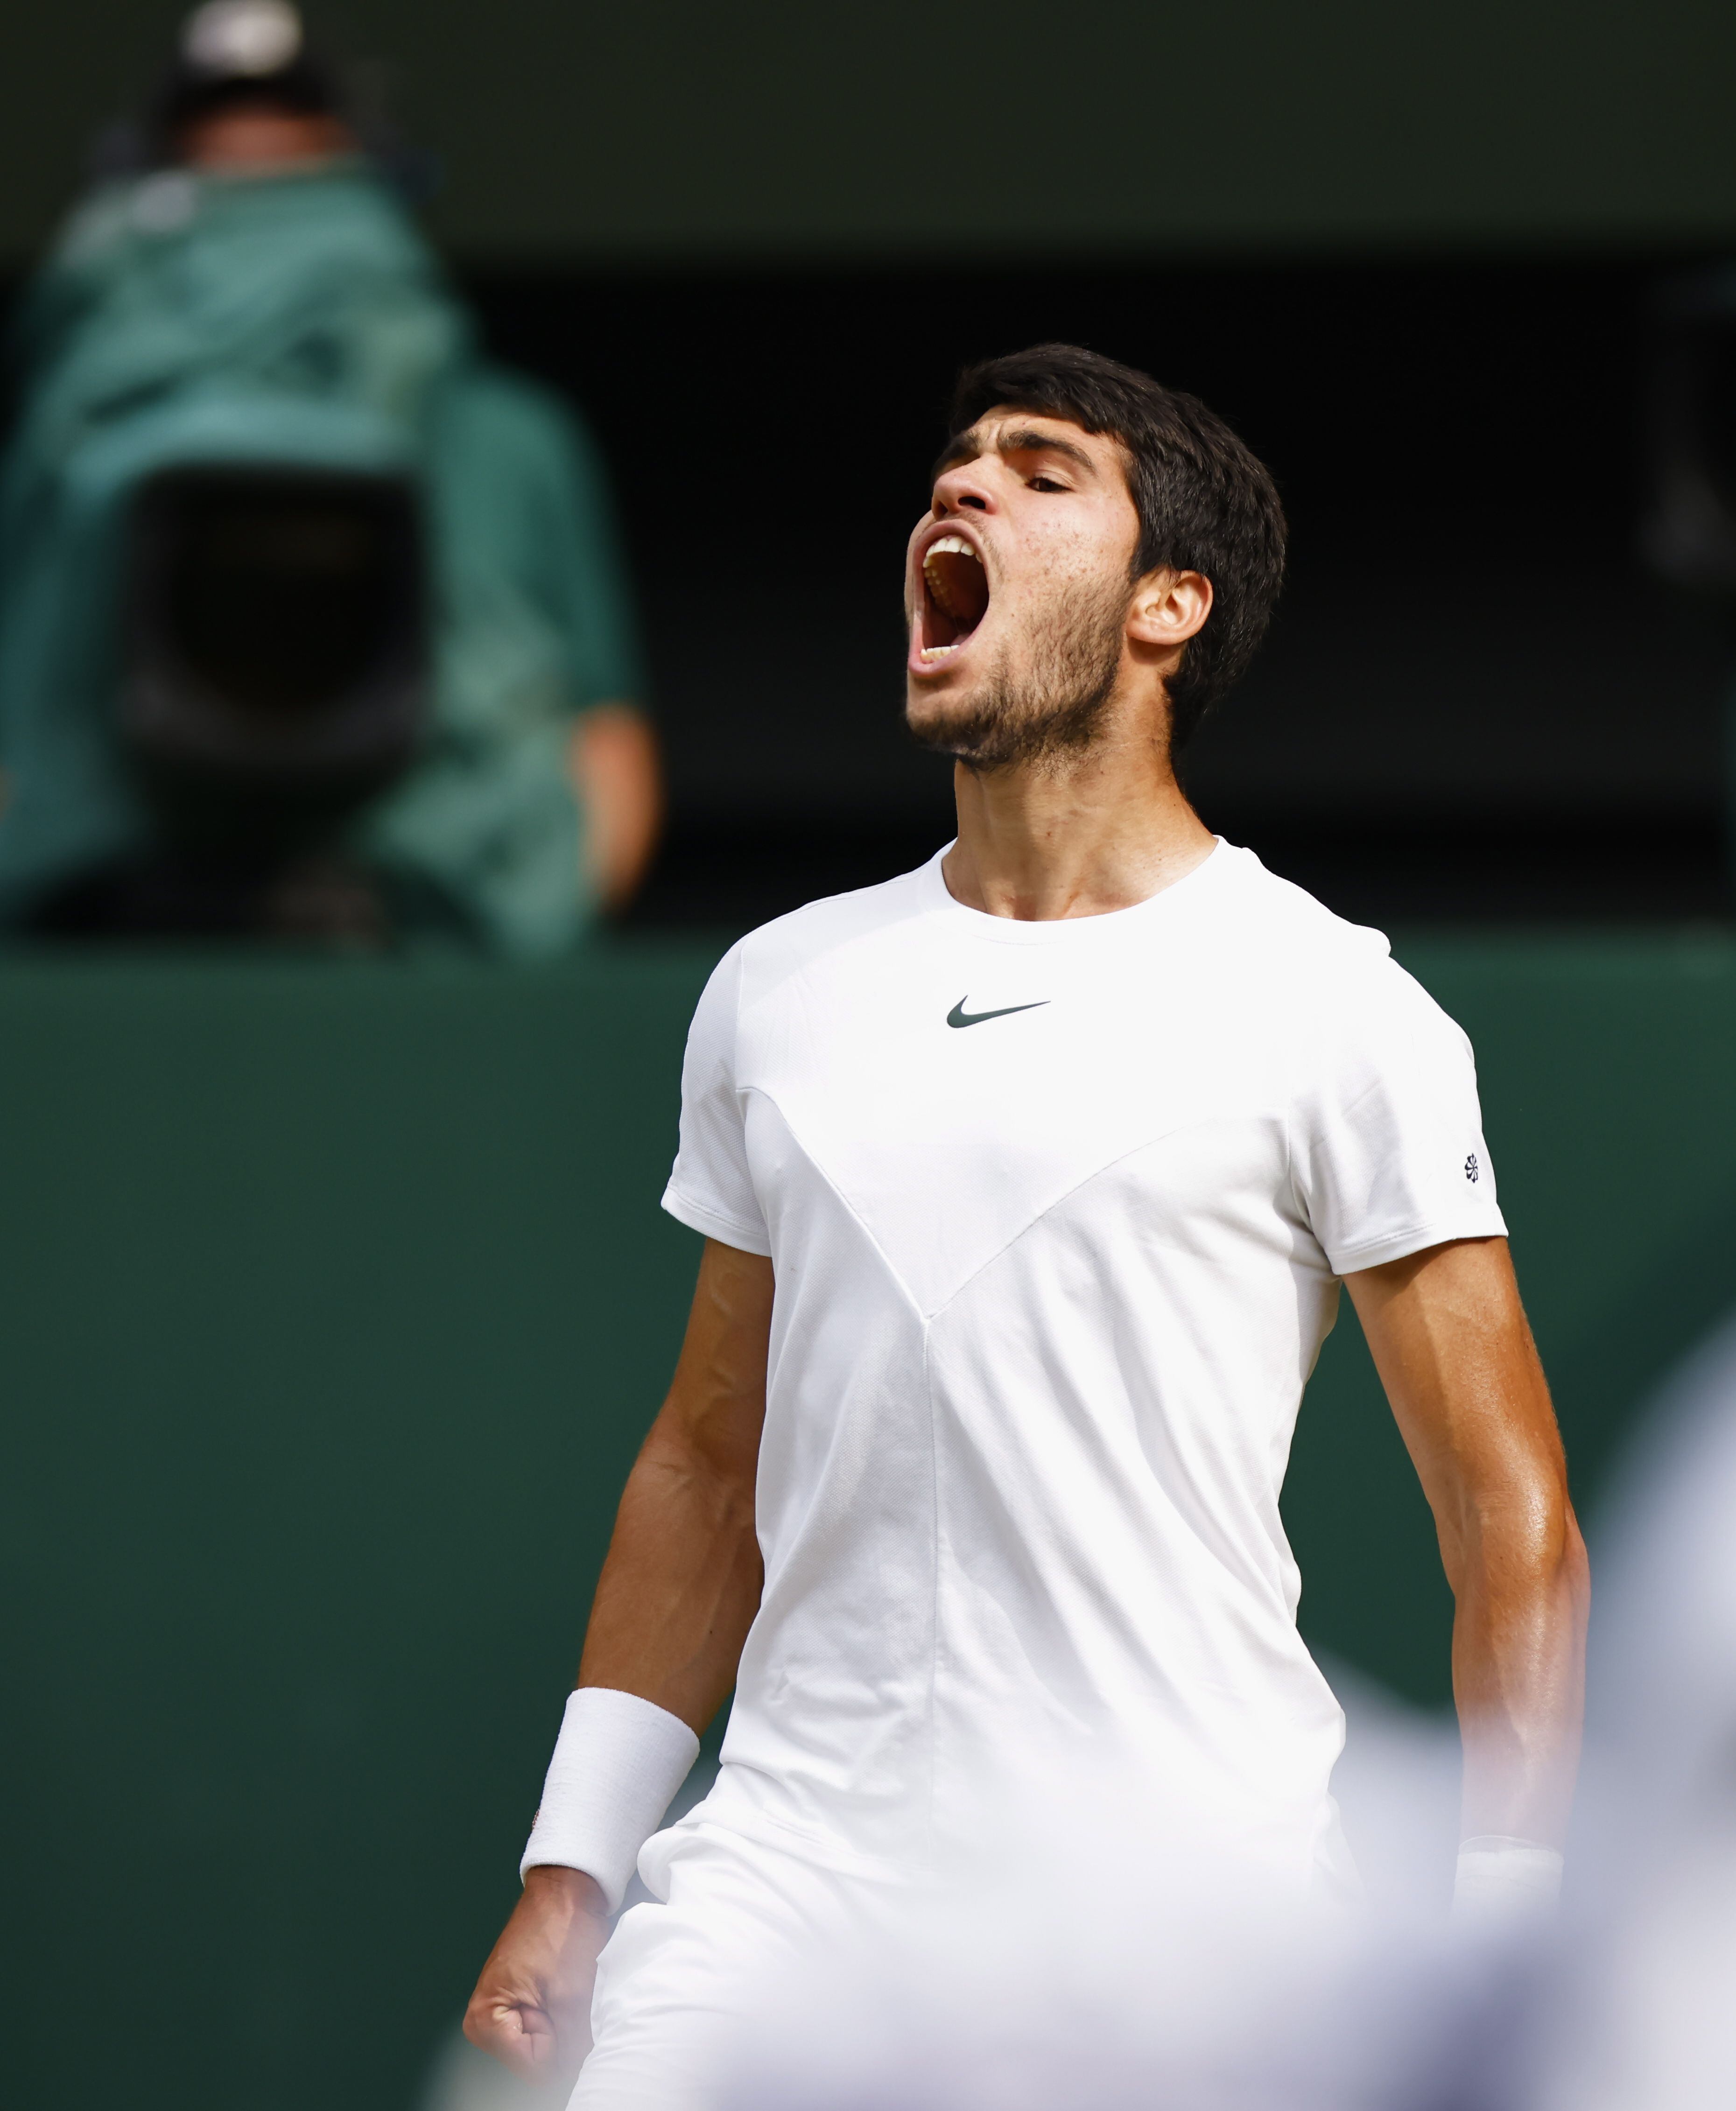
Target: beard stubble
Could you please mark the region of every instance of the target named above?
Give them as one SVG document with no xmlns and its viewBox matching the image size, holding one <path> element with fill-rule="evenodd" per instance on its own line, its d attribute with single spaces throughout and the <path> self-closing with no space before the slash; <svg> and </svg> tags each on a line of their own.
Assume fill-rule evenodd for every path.
<svg viewBox="0 0 1736 2111">
<path fill-rule="evenodd" d="M 1009 673 L 1004 654 L 955 711 L 915 733 L 920 743 L 978 770 L 1051 761 L 1088 749 L 1095 742 L 1120 670 L 1130 583 L 1120 583 L 1075 595 L 1036 632 L 1029 670 L 1016 679 Z"/>
</svg>

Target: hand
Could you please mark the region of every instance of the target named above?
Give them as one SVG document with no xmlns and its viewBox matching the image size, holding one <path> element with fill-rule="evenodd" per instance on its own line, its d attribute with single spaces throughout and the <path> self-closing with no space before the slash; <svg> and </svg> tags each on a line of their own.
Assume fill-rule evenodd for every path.
<svg viewBox="0 0 1736 2111">
<path fill-rule="evenodd" d="M 629 703 L 611 702 L 590 708 L 575 722 L 568 744 L 568 772 L 584 822 L 583 851 L 585 868 L 603 906 L 611 910 L 621 909 L 638 888 L 661 834 L 664 806 L 661 769 L 655 735 L 648 720 Z"/>
<path fill-rule="evenodd" d="M 570 1868 L 544 1864 L 527 1871 L 523 1894 L 484 1965 L 465 2015 L 463 2030 L 467 2040 L 527 2080 L 575 2076 L 590 2047 L 589 2012 L 597 1959 L 611 1930 L 605 1897 L 593 1877 Z"/>
</svg>

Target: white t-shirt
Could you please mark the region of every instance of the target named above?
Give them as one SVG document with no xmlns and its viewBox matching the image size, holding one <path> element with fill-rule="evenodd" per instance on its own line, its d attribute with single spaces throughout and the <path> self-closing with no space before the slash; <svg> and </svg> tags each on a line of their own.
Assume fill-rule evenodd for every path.
<svg viewBox="0 0 1736 2111">
<path fill-rule="evenodd" d="M 1278 1504 L 1301 1393 L 1336 1314 L 1339 1277 L 1449 1239 L 1502 1233 L 1466 1039 L 1370 931 L 1343 923 L 1243 850 L 1220 843 L 1193 873 L 1137 907 L 1088 919 L 1023 923 L 954 902 L 936 860 L 889 883 L 814 904 L 750 934 L 716 968 L 695 1014 L 684 1064 L 680 1146 L 664 1205 L 687 1226 L 774 1261 L 776 1285 L 757 1500 L 764 1597 L 743 1653 L 718 1784 L 698 1814 L 849 1868 L 908 1867 L 969 1827 L 993 1782 L 1023 1766 L 1061 1782 L 1120 1767 L 1164 1794 L 1208 1795 L 1232 1834 L 1300 1870 L 1334 1853 L 1328 1777 L 1342 1744 L 1342 1714 L 1296 1632 L 1300 1582 Z"/>
</svg>

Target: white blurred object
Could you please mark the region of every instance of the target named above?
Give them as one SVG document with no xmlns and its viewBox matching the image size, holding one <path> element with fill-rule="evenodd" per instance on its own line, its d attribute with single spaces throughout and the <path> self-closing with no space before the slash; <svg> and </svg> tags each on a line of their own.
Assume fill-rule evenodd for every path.
<svg viewBox="0 0 1736 2111">
<path fill-rule="evenodd" d="M 1599 1535 L 1598 1595 L 1588 1691 L 1588 1730 L 1608 1761 L 1663 1791 L 1662 1804 L 1671 1808 L 1729 1791 L 1729 1741 L 1736 1727 L 1736 1318 L 1709 1336 L 1662 1390 L 1619 1480 L 1623 1498 Z"/>
<path fill-rule="evenodd" d="M 1558 1902 L 1564 1867 L 1562 1853 L 1534 1841 L 1508 1836 L 1485 1835 L 1464 1840 L 1459 1849 L 1452 1901 L 1454 1922 L 1466 1927 L 1502 1931 L 1552 1916 Z"/>
<path fill-rule="evenodd" d="M 1721 2111 L 1736 2102 L 1736 1319 L 1711 1335 L 1662 1391 L 1620 1482 L 1623 1498 L 1594 1541 L 1595 1609 L 1589 1679 L 1588 1768 L 1576 1831 L 1584 1873 L 1579 1951 L 1555 2005 L 1549 2062 L 1537 2100 L 1542 2111 Z"/>
<path fill-rule="evenodd" d="M 1382 1685 L 1340 1661 L 1323 1656 L 1320 1665 L 1346 1716 L 1345 1747 L 1332 1776 L 1331 1788 L 1369 1907 L 1376 1918 L 1438 1919 L 1447 1912 L 1460 1841 L 1461 1763 L 1459 1735 L 1454 1718 L 1411 1706 Z"/>
<path fill-rule="evenodd" d="M 572 2090 L 570 2081 L 533 2085 L 520 2078 L 489 2055 L 470 2045 L 460 2032 L 455 2030 L 440 2050 L 417 2104 L 417 2111 L 564 2111 Z"/>
<path fill-rule="evenodd" d="M 1345 1936 L 1343 1922 L 1309 1920 L 1293 1893 L 1278 1900 L 1244 1889 L 1247 1874 L 1210 1858 L 1203 1868 L 1147 1859 L 1137 1840 L 1122 1841 L 1119 1864 L 1099 1864 L 1069 1880 L 1037 1855 L 1019 1857 L 982 1889 L 915 1897 L 879 1940 L 811 1954 L 799 1963 L 748 2018 L 718 2104 L 722 2111 L 1044 2111 L 1058 2104 L 1095 2107 L 1284 2101 L 1270 2086 L 1275 2068 L 1287 2074 L 1298 2018 L 1316 2010 Z"/>
<path fill-rule="evenodd" d="M 998 1847 L 907 1899 L 901 1919 L 883 1919 L 875 1940 L 810 1950 L 749 2013 L 716 2111 L 1379 2111 L 1413 2101 L 1418 2047 L 1431 2072 L 1439 2068 L 1443 1984 L 1458 1986 L 1462 1961 L 1447 1956 L 1439 1978 L 1426 1943 L 1370 1941 L 1370 1921 L 1325 1864 L 1313 1883 L 1224 1833 L 1211 1806 L 1146 1780 L 1122 1783 L 1075 1775 L 1052 1782 L 1047 1803 L 984 1829 Z"/>
<path fill-rule="evenodd" d="M 186 63 L 215 77 L 262 77 L 279 71 L 296 59 L 303 44 L 303 28 L 298 11 L 285 0 L 210 0 L 189 16 L 182 32 L 181 51 Z"/>
</svg>

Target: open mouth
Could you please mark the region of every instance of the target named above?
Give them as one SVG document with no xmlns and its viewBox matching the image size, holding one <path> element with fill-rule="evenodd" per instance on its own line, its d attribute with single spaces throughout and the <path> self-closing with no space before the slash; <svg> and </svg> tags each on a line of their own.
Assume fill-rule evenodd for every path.
<svg viewBox="0 0 1736 2111">
<path fill-rule="evenodd" d="M 973 633 L 987 611 L 990 593 L 979 554 L 963 537 L 949 533 L 935 539 L 924 555 L 921 570 L 923 590 L 919 612 L 918 661 L 925 666 L 938 666 Z"/>
</svg>

